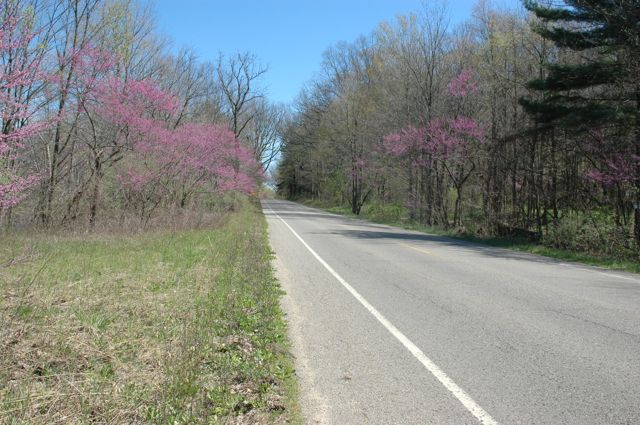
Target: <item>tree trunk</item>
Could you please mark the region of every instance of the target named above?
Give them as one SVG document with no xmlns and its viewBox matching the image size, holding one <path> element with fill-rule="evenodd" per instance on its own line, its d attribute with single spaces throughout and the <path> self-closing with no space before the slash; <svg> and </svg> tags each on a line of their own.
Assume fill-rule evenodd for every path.
<svg viewBox="0 0 640 425">
<path fill-rule="evenodd" d="M 637 161 L 635 167 L 635 179 L 634 214 L 634 239 L 636 244 L 636 248 L 640 251 L 640 161 Z M 636 85 L 636 111 L 635 134 L 635 153 L 638 159 L 640 156 L 640 85 Z"/>
<path fill-rule="evenodd" d="M 640 196 L 636 195 L 634 206 L 634 239 L 636 244 L 636 248 L 640 250 Z M 636 183 L 636 192 L 640 194 L 640 183 Z"/>
<path fill-rule="evenodd" d="M 102 174 L 101 169 L 102 165 L 99 155 L 94 160 L 94 184 L 90 204 L 90 210 L 89 223 L 91 227 L 94 227 L 96 219 L 98 207 Z"/>
<path fill-rule="evenodd" d="M 462 190 L 461 186 L 457 186 L 456 189 L 456 197 L 454 209 L 454 216 L 453 223 L 454 227 L 459 226 L 461 225 L 460 208 L 461 201 L 462 195 Z"/>
<path fill-rule="evenodd" d="M 633 205 L 634 211 L 634 227 L 633 234 L 636 246 L 636 247 L 640 252 L 640 164 L 636 164 L 635 171 L 635 193 Z M 637 124 L 636 131 L 636 144 L 635 148 L 636 154 L 640 159 L 640 123 Z"/>
</svg>

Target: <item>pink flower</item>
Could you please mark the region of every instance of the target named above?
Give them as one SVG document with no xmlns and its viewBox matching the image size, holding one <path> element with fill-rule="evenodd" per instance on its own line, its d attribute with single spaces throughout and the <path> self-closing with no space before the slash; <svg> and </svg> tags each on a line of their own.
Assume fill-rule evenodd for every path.
<svg viewBox="0 0 640 425">
<path fill-rule="evenodd" d="M 601 170 L 593 169 L 589 170 L 584 173 L 584 177 L 594 182 L 609 186 L 619 183 L 633 183 L 639 180 L 640 178 L 636 173 L 636 169 L 640 166 L 640 156 L 632 154 L 628 155 L 622 154 L 617 154 L 605 161 Z"/>
<path fill-rule="evenodd" d="M 477 85 L 472 79 L 472 74 L 470 70 L 465 70 L 449 82 L 448 89 L 449 94 L 453 97 L 465 97 L 470 94 L 475 93 L 478 89 Z"/>
<path fill-rule="evenodd" d="M 17 170 L 11 164 L 14 160 L 18 160 L 23 153 L 24 146 L 23 141 L 38 134 L 51 125 L 51 121 L 33 122 L 34 117 L 37 111 L 29 105 L 21 103 L 13 97 L 12 89 L 34 85 L 44 80 L 44 75 L 39 60 L 34 60 L 27 55 L 16 54 L 15 50 L 28 49 L 34 37 L 34 33 L 29 29 L 29 25 L 23 24 L 23 19 L 18 10 L 18 2 L 5 2 L 0 8 L 0 15 L 3 19 L 0 23 L 0 55 L 13 58 L 12 66 L 2 67 L 0 71 L 0 116 L 5 123 L 14 123 L 13 127 L 5 128 L 0 137 L 0 210 L 11 208 L 17 205 L 24 200 L 30 189 L 37 185 L 39 177 L 27 169 Z"/>
</svg>

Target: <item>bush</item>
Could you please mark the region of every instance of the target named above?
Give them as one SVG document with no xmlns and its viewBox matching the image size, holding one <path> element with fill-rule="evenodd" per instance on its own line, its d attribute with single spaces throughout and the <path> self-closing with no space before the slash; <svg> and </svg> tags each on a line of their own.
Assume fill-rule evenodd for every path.
<svg viewBox="0 0 640 425">
<path fill-rule="evenodd" d="M 396 222 L 402 219 L 405 215 L 406 209 L 400 205 L 394 204 L 384 204 L 375 202 L 377 203 L 366 204 L 363 208 L 363 213 L 368 217 L 374 220 L 379 221 L 383 221 Z"/>
<path fill-rule="evenodd" d="M 596 213 L 589 215 L 572 212 L 565 215 L 555 224 L 550 225 L 544 234 L 541 242 L 545 245 L 550 247 L 582 252 L 597 255 L 606 255 L 618 258 L 638 257 L 638 248 L 634 245 L 629 229 L 618 227 L 613 221 L 610 214 Z"/>
</svg>

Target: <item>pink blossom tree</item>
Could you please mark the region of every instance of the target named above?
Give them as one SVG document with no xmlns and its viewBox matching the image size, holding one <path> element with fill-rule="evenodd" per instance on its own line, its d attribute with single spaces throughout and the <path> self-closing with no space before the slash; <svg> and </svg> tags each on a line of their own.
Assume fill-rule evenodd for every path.
<svg viewBox="0 0 640 425">
<path fill-rule="evenodd" d="M 403 167 L 409 171 L 409 185 L 407 199 L 405 203 L 410 212 L 411 219 L 414 219 L 417 211 L 423 207 L 420 203 L 420 195 L 418 185 L 413 182 L 414 176 L 419 175 L 418 170 L 422 167 L 427 166 L 429 161 L 428 156 L 427 143 L 427 129 L 423 127 L 408 126 L 395 133 L 391 133 L 383 137 L 383 148 L 386 153 L 398 158 L 402 161 Z"/>
<path fill-rule="evenodd" d="M 392 133 L 384 137 L 384 146 L 389 154 L 402 158 L 413 167 L 443 167 L 447 174 L 456 192 L 453 222 L 454 226 L 461 225 L 461 204 L 463 197 L 463 188 L 476 166 L 473 156 L 478 144 L 484 139 L 484 128 L 474 119 L 467 115 L 467 101 L 477 90 L 477 84 L 474 82 L 470 71 L 464 71 L 451 80 L 448 86 L 449 101 L 452 107 L 452 116 L 434 118 L 424 127 L 418 127 L 409 126 L 396 133 Z M 415 207 L 419 197 L 417 193 L 409 193 L 410 202 Z"/>
<path fill-rule="evenodd" d="M 42 55 L 33 49 L 31 45 L 35 35 L 27 21 L 21 16 L 16 2 L 3 2 L 0 6 L 0 84 L 0 109 L 2 124 L 0 135 L 0 214 L 4 214 L 23 200 L 40 179 L 39 173 L 35 172 L 27 161 L 23 161 L 23 151 L 25 147 L 25 141 L 41 132 L 49 126 L 51 122 L 37 119 L 38 108 L 34 107 L 33 99 L 45 79 L 41 66 Z"/>
<path fill-rule="evenodd" d="M 95 222 L 102 189 L 102 181 L 105 169 L 110 168 L 128 156 L 136 149 L 142 150 L 149 149 L 170 137 L 166 118 L 172 116 L 177 109 L 178 103 L 175 97 L 160 90 L 152 80 L 131 80 L 123 81 L 116 77 L 107 75 L 95 82 L 95 88 L 80 100 L 80 106 L 85 112 L 88 119 L 88 125 L 84 132 L 83 140 L 92 164 L 92 185 L 90 197 L 89 218 L 91 225 Z"/>
<path fill-rule="evenodd" d="M 187 123 L 175 126 L 173 121 L 179 108 L 175 97 L 161 89 L 151 80 L 139 81 L 131 80 L 124 84 L 112 78 L 100 88 L 96 110 L 101 118 L 117 128 L 120 140 L 114 140 L 113 144 L 126 149 L 127 156 L 118 178 L 125 196 L 125 202 L 134 206 L 144 220 L 161 202 L 172 202 L 184 208 L 189 200 L 195 193 L 220 193 L 233 190 L 247 193 L 255 189 L 256 179 L 260 177 L 260 167 L 251 151 L 239 143 L 232 131 L 222 125 Z"/>
<path fill-rule="evenodd" d="M 636 171 L 640 166 L 640 156 L 630 153 L 614 153 L 603 160 L 598 168 L 591 168 L 585 172 L 585 177 L 594 182 L 607 186 L 612 186 L 616 184 L 633 184 L 640 180 L 640 176 L 636 175 Z"/>
<path fill-rule="evenodd" d="M 198 193 L 222 193 L 233 190 L 248 193 L 254 190 L 260 168 L 251 151 L 238 143 L 232 131 L 223 125 L 187 123 L 174 129 L 167 129 L 165 134 L 154 139 L 146 138 L 134 145 L 132 159 L 124 172 L 119 178 L 129 197 L 140 196 L 150 199 L 160 199 L 158 192 L 162 192 L 165 198 L 170 199 L 181 207 L 185 207 L 191 197 Z"/>
<path fill-rule="evenodd" d="M 589 159 L 590 167 L 583 173 L 584 179 L 594 187 L 599 187 L 603 192 L 605 196 L 615 199 L 613 203 L 615 207 L 615 222 L 620 227 L 627 227 L 630 220 L 629 214 L 633 214 L 634 230 L 634 237 L 640 234 L 640 202 L 636 200 L 640 199 L 640 156 L 637 151 L 638 147 L 629 144 L 626 138 L 614 129 L 604 129 L 600 128 L 589 131 L 586 138 L 581 147 L 584 153 Z"/>
</svg>

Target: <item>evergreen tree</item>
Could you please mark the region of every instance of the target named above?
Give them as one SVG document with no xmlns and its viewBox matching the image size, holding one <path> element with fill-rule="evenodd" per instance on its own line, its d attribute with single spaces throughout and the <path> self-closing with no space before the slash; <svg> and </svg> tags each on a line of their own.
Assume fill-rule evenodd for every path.
<svg viewBox="0 0 640 425">
<path fill-rule="evenodd" d="M 553 63 L 547 65 L 548 72 L 547 77 L 530 81 L 529 87 L 544 94 L 539 100 L 522 99 L 521 103 L 538 124 L 543 128 L 558 126 L 574 131 L 604 131 L 609 135 L 606 150 L 611 157 L 610 163 L 623 161 L 628 168 L 624 174 L 617 170 L 617 177 L 634 188 L 629 204 L 634 208 L 634 238 L 640 247 L 640 0 L 565 0 L 559 4 L 525 0 L 525 7 L 536 15 L 542 23 L 535 29 L 542 37 L 553 42 L 559 47 L 575 52 L 573 63 Z"/>
</svg>

